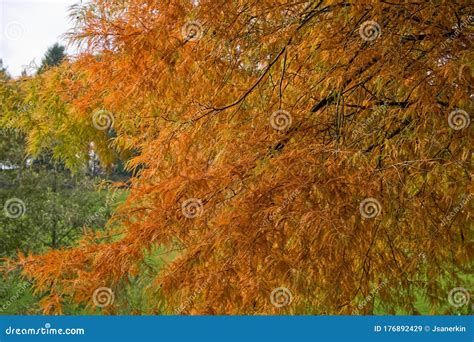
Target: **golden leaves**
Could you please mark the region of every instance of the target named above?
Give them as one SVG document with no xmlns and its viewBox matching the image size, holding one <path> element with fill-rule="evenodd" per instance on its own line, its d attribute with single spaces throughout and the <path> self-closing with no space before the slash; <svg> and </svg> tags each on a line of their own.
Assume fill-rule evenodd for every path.
<svg viewBox="0 0 474 342">
<path fill-rule="evenodd" d="M 50 281 L 59 283 L 58 293 L 72 295 L 79 302 L 87 301 L 89 290 L 103 279 L 116 284 L 129 275 L 137 275 L 146 249 L 183 247 L 178 258 L 170 261 L 157 279 L 172 306 L 187 299 L 207 276 L 216 274 L 187 306 L 185 313 L 275 313 L 268 303 L 268 288 L 287 284 L 302 303 L 315 303 L 326 313 L 342 313 L 359 294 L 370 291 L 382 278 L 395 286 L 408 283 L 396 269 L 410 277 L 420 270 L 405 254 L 431 250 L 440 264 L 451 251 L 467 249 L 452 231 L 441 231 L 452 242 L 448 244 L 434 237 L 431 228 L 447 212 L 447 197 L 456 197 L 468 189 L 470 171 L 466 163 L 473 135 L 467 129 L 454 132 L 449 127 L 446 116 L 456 107 L 472 113 L 470 83 L 457 80 L 467 78 L 468 46 L 456 41 L 449 45 L 449 53 L 438 50 L 462 6 L 442 1 L 436 5 L 372 3 L 371 7 L 354 2 L 329 1 L 317 8 L 315 3 L 278 3 L 264 0 L 252 3 L 201 1 L 192 9 L 189 2 L 134 1 L 128 11 L 116 10 L 98 15 L 92 12 L 73 38 L 89 43 L 89 51 L 72 64 L 73 76 L 61 83 L 46 76 L 31 82 L 30 93 L 49 102 L 34 117 L 38 129 L 30 131 L 32 144 L 38 144 L 42 135 L 68 143 L 57 155 L 70 157 L 78 152 L 76 144 L 94 141 L 106 161 L 111 147 L 136 151 L 128 166 L 142 171 L 131 180 L 131 196 L 119 212 L 125 231 L 118 241 L 98 244 L 88 241 L 74 249 L 32 258 L 24 272 L 36 278 L 42 291 Z M 114 138 L 94 130 L 86 118 L 101 106 L 114 114 Z M 359 203 L 370 196 L 383 203 L 383 214 L 372 220 L 360 218 Z M 371 42 L 362 40 L 358 32 L 361 19 L 378 21 L 383 33 Z M 179 35 L 182 24 L 192 19 L 202 24 L 202 38 L 184 42 Z M 182 202 L 192 198 L 200 200 L 203 214 L 191 219 L 182 216 Z M 291 126 L 275 131 L 268 122 L 273 112 L 291 114 Z M 411 308 L 407 300 L 384 288 L 378 295 L 394 307 Z M 448 261 L 460 268 L 464 260 L 460 253 Z M 46 310 L 55 310 L 58 299 L 54 296 L 45 305 Z M 428 285 L 428 293 L 437 293 L 444 284 Z M 460 215 L 459 225 L 467 231 L 467 219 Z M 111 1 L 93 1 L 101 9 Z M 439 280 L 440 273 L 427 274 Z M 23 122 L 17 127 L 34 126 Z M 71 131 L 80 133 L 71 139 Z"/>
</svg>

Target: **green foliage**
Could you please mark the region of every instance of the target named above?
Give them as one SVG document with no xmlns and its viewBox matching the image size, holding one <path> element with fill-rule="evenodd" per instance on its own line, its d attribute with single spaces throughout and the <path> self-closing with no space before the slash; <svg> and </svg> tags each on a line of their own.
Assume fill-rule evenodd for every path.
<svg viewBox="0 0 474 342">
<path fill-rule="evenodd" d="M 52 249 L 64 248 L 74 245 L 83 235 L 85 229 L 97 230 L 102 229 L 119 203 L 124 201 L 128 191 L 120 190 L 112 192 L 103 187 L 99 187 L 101 179 L 88 177 L 85 170 L 72 175 L 61 162 L 54 162 L 50 153 L 44 151 L 35 159 L 27 155 L 24 135 L 13 129 L 0 129 L 0 199 L 0 258 L 13 257 L 19 252 L 25 254 L 42 253 Z M 39 297 L 33 295 L 30 284 L 20 277 L 17 270 L 0 279 L 0 314 L 39 314 Z M 4 207 L 9 199 L 17 199 L 24 203 L 24 213 L 19 217 L 9 217 Z M 73 307 L 73 312 L 80 313 L 80 308 Z"/>
<path fill-rule="evenodd" d="M 8 218 L 3 211 L 0 215 L 0 257 L 12 257 L 20 251 L 26 254 L 45 252 L 53 248 L 61 248 L 72 246 L 83 234 L 84 225 L 93 230 L 102 229 L 119 202 L 123 201 L 127 195 L 126 190 L 113 193 L 105 190 L 99 191 L 94 190 L 98 181 L 83 178 L 80 183 L 74 184 L 72 179 L 63 174 L 53 174 L 46 172 L 35 172 L 30 170 L 23 174 L 22 187 L 18 187 L 18 182 L 12 183 L 10 188 L 0 188 L 0 203 L 3 205 L 7 199 L 14 197 L 21 199 L 25 204 L 25 213 L 19 218 Z M 0 305 L 0 314 L 39 314 L 38 303 L 40 297 L 33 296 L 30 284 L 21 279 L 17 273 L 13 272 L 4 278 L 0 278 L 0 303 L 12 302 L 4 310 Z M 54 182 L 56 182 L 56 191 L 52 191 Z M 11 177 L 16 171 L 8 171 Z M 5 178 L 4 170 L 0 175 Z M 81 312 L 75 311 L 76 315 Z"/>
<path fill-rule="evenodd" d="M 0 279 L 0 315 L 16 315 L 37 314 L 40 312 L 37 298 L 33 293 L 30 282 L 26 281 L 20 277 L 18 273 L 15 273 L 4 279 Z"/>
<path fill-rule="evenodd" d="M 43 72 L 49 68 L 56 66 L 58 66 L 64 59 L 66 57 L 65 52 L 65 47 L 56 43 L 53 46 L 49 47 L 45 54 L 45 56 L 43 57 L 41 65 L 38 71 L 38 73 L 42 73 Z"/>
<path fill-rule="evenodd" d="M 3 64 L 3 61 L 0 57 L 0 78 L 9 78 L 9 74 L 8 76 L 6 69 Z"/>
</svg>

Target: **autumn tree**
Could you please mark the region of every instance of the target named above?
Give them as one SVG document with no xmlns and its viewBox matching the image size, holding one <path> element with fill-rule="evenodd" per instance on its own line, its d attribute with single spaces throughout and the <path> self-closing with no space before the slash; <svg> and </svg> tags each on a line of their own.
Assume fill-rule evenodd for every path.
<svg viewBox="0 0 474 342">
<path fill-rule="evenodd" d="M 82 232 L 84 223 L 97 228 L 98 223 L 103 227 L 104 221 L 94 215 L 99 208 L 104 208 L 101 216 L 108 216 L 111 205 L 103 206 L 107 191 L 98 186 L 100 180 L 87 177 L 87 163 L 82 159 L 72 174 L 65 166 L 60 157 L 61 153 L 54 149 L 53 144 L 42 135 L 27 135 L 24 130 L 29 126 L 22 126 L 26 122 L 42 125 L 39 121 L 35 122 L 33 112 L 38 111 L 42 115 L 40 103 L 45 98 L 37 95 L 38 89 L 32 86 L 43 81 L 43 86 L 39 87 L 48 94 L 45 80 L 39 77 L 34 80 L 28 78 L 12 79 L 5 70 L 0 70 L 0 111 L 2 115 L 0 119 L 0 201 L 2 208 L 2 215 L 0 215 L 0 258 L 13 255 L 18 251 L 39 253 L 51 248 L 57 248 L 71 245 Z M 53 102 L 42 104 L 58 115 L 60 112 Z M 34 141 L 39 141 L 40 145 L 35 145 Z M 96 188 L 103 191 L 95 192 Z"/>
<path fill-rule="evenodd" d="M 0 61 L 0 110 L 1 116 L 0 139 L 0 259 L 14 256 L 20 251 L 25 254 L 32 253 L 39 254 L 54 249 L 71 246 L 81 236 L 85 226 L 89 229 L 102 229 L 113 208 L 120 197 L 121 192 L 96 191 L 98 180 L 87 178 L 82 170 L 77 170 L 73 176 L 60 160 L 52 159 L 48 150 L 35 157 L 27 153 L 27 142 L 24 135 L 16 126 L 17 122 L 12 119 L 21 117 L 32 110 L 33 102 L 23 100 L 26 93 L 24 86 L 29 82 L 28 78 L 13 79 L 2 66 Z M 41 312 L 37 302 L 41 295 L 33 296 L 30 281 L 21 277 L 19 270 L 0 277 L 0 314 L 37 314 Z"/>
<path fill-rule="evenodd" d="M 43 58 L 40 66 L 38 71 L 39 73 L 43 72 L 49 68 L 59 65 L 64 59 L 66 57 L 65 52 L 65 47 L 57 43 L 54 44 L 54 45 L 48 48 Z"/>
<path fill-rule="evenodd" d="M 92 141 L 105 161 L 110 150 L 131 151 L 128 169 L 136 171 L 130 196 L 112 220 L 120 227 L 99 235 L 87 235 L 77 248 L 21 257 L 9 267 L 21 266 L 26 277 L 35 281 L 37 292 L 45 292 L 44 312 L 61 312 L 61 303 L 71 300 L 94 309 L 94 292 L 100 288 L 110 288 L 118 299 L 125 283 L 140 275 L 146 258 L 159 247 L 173 254 L 143 291 L 156 304 L 154 313 L 245 314 L 330 314 L 373 313 L 376 305 L 391 313 L 401 312 L 417 313 L 414 303 L 419 294 L 429 301 L 432 313 L 445 313 L 451 288 L 469 286 L 465 275 L 472 271 L 472 227 L 471 202 L 462 200 L 472 192 L 472 132 L 470 128 L 473 6 L 469 1 L 405 2 L 358 1 L 223 1 L 93 0 L 72 15 L 78 20 L 69 38 L 81 48 L 81 55 L 42 78 L 49 80 L 38 111 L 14 121 L 28 136 L 31 147 L 49 144 L 73 168 Z M 166 309 L 158 309 L 156 293 L 165 294 Z M 114 304 L 104 309 L 114 313 Z"/>
</svg>

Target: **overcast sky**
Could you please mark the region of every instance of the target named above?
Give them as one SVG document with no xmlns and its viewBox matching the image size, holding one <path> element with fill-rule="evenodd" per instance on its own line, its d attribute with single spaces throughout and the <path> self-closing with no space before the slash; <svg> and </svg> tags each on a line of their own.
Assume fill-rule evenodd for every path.
<svg viewBox="0 0 474 342">
<path fill-rule="evenodd" d="M 4 63 L 7 67 L 10 74 L 17 77 L 26 64 L 27 65 L 34 59 L 38 66 L 41 62 L 42 57 L 47 49 L 56 42 L 65 43 L 61 35 L 68 31 L 72 27 L 72 23 L 69 21 L 68 8 L 72 5 L 81 1 L 79 0 L 0 0 L 0 59 L 3 59 Z"/>
</svg>

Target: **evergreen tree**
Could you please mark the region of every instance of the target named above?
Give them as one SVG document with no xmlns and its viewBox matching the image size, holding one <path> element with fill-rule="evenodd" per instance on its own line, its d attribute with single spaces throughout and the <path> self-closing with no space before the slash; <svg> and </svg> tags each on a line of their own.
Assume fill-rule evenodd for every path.
<svg viewBox="0 0 474 342">
<path fill-rule="evenodd" d="M 59 65 L 64 59 L 66 57 L 65 52 L 65 47 L 57 43 L 56 42 L 53 46 L 49 47 L 44 56 L 40 67 L 38 71 L 38 73 L 39 73 L 43 72 L 49 68 Z"/>
</svg>

